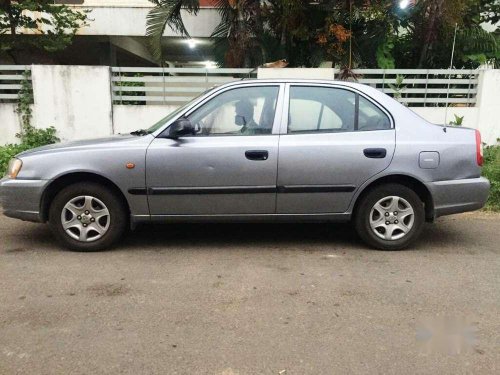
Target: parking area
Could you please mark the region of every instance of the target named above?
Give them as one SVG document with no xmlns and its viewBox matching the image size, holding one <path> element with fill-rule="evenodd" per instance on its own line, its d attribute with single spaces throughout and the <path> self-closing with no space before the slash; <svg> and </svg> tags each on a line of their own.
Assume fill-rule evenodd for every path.
<svg viewBox="0 0 500 375">
<path fill-rule="evenodd" d="M 7 374 L 263 374 L 360 374 L 389 373 L 491 374 L 500 372 L 500 214 L 474 213 L 444 218 L 426 226 L 421 240 L 408 251 L 384 252 L 367 249 L 358 239 L 349 225 L 313 224 L 233 224 L 173 225 L 141 227 L 131 234 L 113 251 L 87 254 L 61 251 L 44 225 L 20 222 L 0 215 L 0 374 Z"/>
</svg>

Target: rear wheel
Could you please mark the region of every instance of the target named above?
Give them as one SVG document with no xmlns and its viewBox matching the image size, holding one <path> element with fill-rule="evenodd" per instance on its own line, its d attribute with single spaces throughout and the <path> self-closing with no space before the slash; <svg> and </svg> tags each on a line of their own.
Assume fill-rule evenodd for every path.
<svg viewBox="0 0 500 375">
<path fill-rule="evenodd" d="M 122 202 L 112 191 L 97 183 L 83 183 L 71 185 L 63 189 L 57 194 L 52 202 L 49 213 L 49 224 L 57 239 L 67 248 L 77 251 L 97 251 L 109 248 L 122 236 L 126 229 L 128 220 L 126 210 Z"/>
<path fill-rule="evenodd" d="M 423 203 L 415 192 L 407 187 L 399 184 L 384 184 L 376 187 L 362 197 L 355 213 L 355 225 L 358 235 L 369 245 L 375 248 L 383 250 L 400 250 L 405 248 L 418 238 L 423 228 L 423 224 L 425 220 L 425 212 Z"/>
</svg>

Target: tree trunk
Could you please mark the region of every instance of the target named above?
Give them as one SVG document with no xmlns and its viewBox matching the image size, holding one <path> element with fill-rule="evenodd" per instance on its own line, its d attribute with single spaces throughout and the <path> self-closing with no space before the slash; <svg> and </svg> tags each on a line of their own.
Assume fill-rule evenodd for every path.
<svg viewBox="0 0 500 375">
<path fill-rule="evenodd" d="M 429 15 L 429 19 L 425 28 L 422 42 L 422 47 L 418 63 L 417 68 L 422 68 L 427 59 L 427 55 L 430 47 L 432 43 L 436 32 L 437 22 L 441 16 L 444 0 L 438 0 L 436 1 L 431 1 L 430 6 L 426 9 L 426 13 Z M 423 14 L 424 18 L 426 17 L 426 14 Z"/>
<path fill-rule="evenodd" d="M 5 0 L 4 5 L 2 5 L 2 9 L 8 14 L 10 30 L 10 32 L 12 36 L 16 34 L 16 30 L 17 22 L 12 10 L 11 0 Z"/>
<path fill-rule="evenodd" d="M 5 54 L 9 55 L 12 60 L 14 65 L 18 65 L 19 63 L 17 58 L 14 52 L 10 50 L 9 50 L 5 52 L 7 53 Z"/>
</svg>

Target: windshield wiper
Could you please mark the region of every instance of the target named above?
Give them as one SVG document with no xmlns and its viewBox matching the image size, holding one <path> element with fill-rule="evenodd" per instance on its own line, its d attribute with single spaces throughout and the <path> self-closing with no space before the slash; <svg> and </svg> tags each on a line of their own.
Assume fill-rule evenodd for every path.
<svg viewBox="0 0 500 375">
<path fill-rule="evenodd" d="M 138 129 L 140 130 L 136 130 L 129 133 L 132 135 L 136 135 L 139 136 L 148 135 L 149 133 L 149 131 L 145 129 Z"/>
</svg>

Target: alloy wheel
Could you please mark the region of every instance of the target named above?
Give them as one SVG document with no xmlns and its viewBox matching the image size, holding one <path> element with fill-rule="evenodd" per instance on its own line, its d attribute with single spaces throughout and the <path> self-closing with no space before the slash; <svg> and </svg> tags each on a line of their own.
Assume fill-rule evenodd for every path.
<svg viewBox="0 0 500 375">
<path fill-rule="evenodd" d="M 381 199 L 375 203 L 370 212 L 369 220 L 370 226 L 375 235 L 382 239 L 392 241 L 400 239 L 409 233 L 413 226 L 415 218 L 414 210 L 408 201 L 401 197 L 397 196 L 388 196 Z"/>
<path fill-rule="evenodd" d="M 98 240 L 108 231 L 110 224 L 110 212 L 104 203 L 100 200 L 92 196 L 86 195 L 76 197 L 67 202 L 63 208 L 61 214 L 61 223 L 63 228 L 68 235 L 74 239 L 83 242 L 90 242 Z"/>
</svg>

